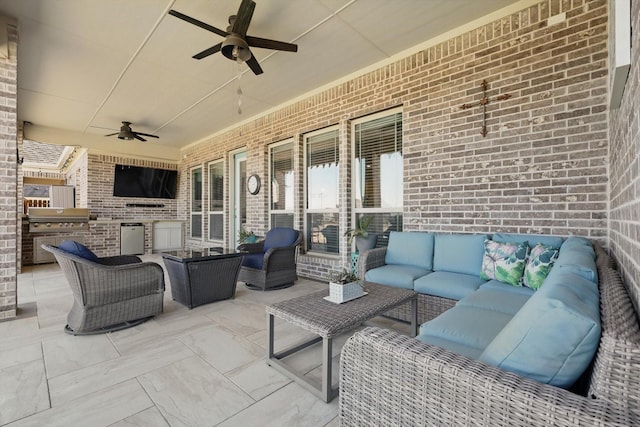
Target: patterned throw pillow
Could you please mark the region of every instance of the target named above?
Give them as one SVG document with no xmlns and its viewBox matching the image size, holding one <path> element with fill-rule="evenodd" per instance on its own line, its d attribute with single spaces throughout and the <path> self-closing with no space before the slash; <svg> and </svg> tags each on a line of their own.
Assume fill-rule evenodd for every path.
<svg viewBox="0 0 640 427">
<path fill-rule="evenodd" d="M 480 277 L 486 280 L 494 279 L 516 286 L 522 286 L 521 281 L 525 267 L 529 249 L 527 242 L 517 243 L 500 243 L 487 239 L 484 243 L 485 246 L 483 258 L 482 269 Z"/>
<path fill-rule="evenodd" d="M 531 251 L 524 273 L 524 285 L 535 290 L 539 289 L 550 271 L 559 254 L 558 249 L 538 243 Z"/>
</svg>

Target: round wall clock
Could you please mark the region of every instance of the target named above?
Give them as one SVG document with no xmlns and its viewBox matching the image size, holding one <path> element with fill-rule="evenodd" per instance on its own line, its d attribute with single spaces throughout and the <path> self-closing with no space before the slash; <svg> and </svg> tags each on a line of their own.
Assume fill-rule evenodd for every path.
<svg viewBox="0 0 640 427">
<path fill-rule="evenodd" d="M 247 188 L 250 194 L 255 195 L 259 193 L 261 184 L 259 176 L 255 174 L 248 176 L 247 183 Z"/>
</svg>

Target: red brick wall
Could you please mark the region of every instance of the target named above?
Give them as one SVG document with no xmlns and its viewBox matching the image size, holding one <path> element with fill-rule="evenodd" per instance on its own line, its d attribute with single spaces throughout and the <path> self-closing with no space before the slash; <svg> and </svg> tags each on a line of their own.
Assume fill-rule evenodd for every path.
<svg viewBox="0 0 640 427">
<path fill-rule="evenodd" d="M 549 0 L 465 33 L 297 102 L 184 151 L 185 159 L 182 165 L 181 194 L 188 195 L 188 169 L 196 165 L 227 156 L 230 150 L 246 147 L 248 154 L 248 174 L 257 173 L 264 179 L 269 169 L 266 145 L 331 125 L 340 125 L 341 152 L 351 153 L 349 134 L 351 119 L 397 106 L 403 108 L 404 180 L 404 229 L 449 232 L 513 232 L 564 235 L 574 234 L 605 239 L 607 232 L 607 9 L 607 1 Z M 299 273 L 304 276 L 323 277 L 327 271 L 348 264 L 348 255 L 346 250 L 341 259 L 300 256 Z M 489 97 L 507 93 L 512 98 L 487 105 L 488 136 L 480 136 L 481 114 L 479 108 L 460 110 L 462 103 L 476 102 L 481 98 L 480 84 L 485 78 L 489 84 Z M 267 227 L 268 191 L 263 191 L 255 196 L 248 196 L 249 223 L 253 230 L 261 234 Z M 350 201 L 345 196 L 341 229 L 346 230 L 350 221 Z M 178 204 L 179 216 L 186 220 L 188 212 L 185 199 Z M 342 170 L 343 186 L 348 184 L 349 159 Z M 304 214 L 300 196 L 297 219 Z M 558 22 L 549 26 L 550 15 Z"/>
</svg>

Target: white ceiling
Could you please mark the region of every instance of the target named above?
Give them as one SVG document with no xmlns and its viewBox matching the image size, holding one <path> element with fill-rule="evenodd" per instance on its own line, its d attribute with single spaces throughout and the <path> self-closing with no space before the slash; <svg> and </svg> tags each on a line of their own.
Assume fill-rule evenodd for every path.
<svg viewBox="0 0 640 427">
<path fill-rule="evenodd" d="M 509 0 L 258 0 L 248 34 L 298 44 L 298 53 L 281 52 L 252 48 L 265 73 L 256 77 L 242 64 L 242 116 L 237 113 L 237 64 L 219 54 L 197 61 L 190 56 L 222 41 L 221 37 L 166 14 L 171 8 L 224 30 L 229 16 L 236 13 L 240 0 L 0 0 L 0 13 L 19 19 L 18 119 L 33 123 L 25 129 L 27 139 L 30 131 L 40 139 L 86 141 L 85 147 L 97 143 L 118 145 L 116 136 L 108 140 L 101 135 L 117 131 L 122 120 L 131 121 L 133 130 L 160 135 L 160 139 L 150 142 L 174 151 L 309 92 L 419 45 L 437 36 L 516 2 Z"/>
</svg>

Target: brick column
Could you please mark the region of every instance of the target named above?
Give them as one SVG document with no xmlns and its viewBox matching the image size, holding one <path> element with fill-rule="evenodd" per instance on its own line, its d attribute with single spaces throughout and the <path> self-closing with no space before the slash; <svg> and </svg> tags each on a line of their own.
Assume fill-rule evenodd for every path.
<svg viewBox="0 0 640 427">
<path fill-rule="evenodd" d="M 16 318 L 17 296 L 17 228 L 19 224 L 17 204 L 17 174 L 18 170 L 17 159 L 17 44 L 18 37 L 17 25 L 5 18 L 0 17 L 0 170 L 0 320 Z"/>
</svg>

